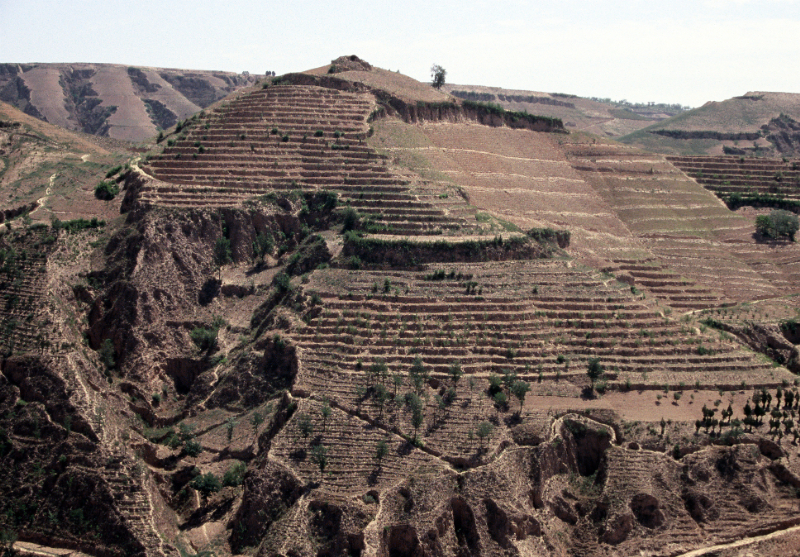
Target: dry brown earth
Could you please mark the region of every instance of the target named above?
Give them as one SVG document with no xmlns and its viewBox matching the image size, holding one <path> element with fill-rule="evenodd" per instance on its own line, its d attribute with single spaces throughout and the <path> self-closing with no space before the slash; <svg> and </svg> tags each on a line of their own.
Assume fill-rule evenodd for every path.
<svg viewBox="0 0 800 557">
<path fill-rule="evenodd" d="M 175 555 L 213 550 L 214 554 L 414 556 L 431 555 L 678 555 L 796 526 L 800 457 L 792 432 L 800 401 L 779 402 L 776 388 L 797 392 L 794 374 L 757 352 L 796 354 L 775 323 L 795 313 L 786 296 L 796 292 L 789 252 L 766 254 L 746 238 L 752 222 L 724 205 L 663 158 L 583 134 L 555 134 L 477 125 L 453 109 L 444 120 L 422 111 L 420 124 L 404 123 L 368 89 L 292 84 L 289 78 L 219 104 L 166 138 L 125 180 L 124 216 L 106 229 L 78 234 L 15 228 L 2 238 L 3 254 L 26 252 L 1 269 L 5 349 L 0 374 L 0 460 L 10 474 L 1 477 L 0 524 L 48 551 L 71 548 L 98 555 Z M 770 414 L 752 434 L 729 420 L 695 427 L 703 406 L 742 419 L 744 403 L 763 387 L 781 404 L 780 435 L 766 433 Z M 336 73 L 410 101 L 434 99 L 431 88 L 382 69 Z M 768 331 L 750 343 L 699 320 L 709 316 L 741 326 L 755 312 Z M 526 242 L 524 229 L 568 228 L 572 243 Z M 348 207 L 371 219 L 364 237 L 340 234 Z M 522 405 L 497 378 L 513 374 L 531 387 Z M 606 371 L 594 395 L 585 371 L 596 356 Z M 274 242 L 262 265 L 253 258 L 253 242 L 265 234 Z M 229 241 L 232 260 L 219 269 L 213 253 Z M 248 472 L 215 489 L 213 484 L 242 463 Z M 756 542 L 780 550 L 794 539 L 790 534 Z M 429 376 L 413 380 L 417 357 Z M 464 375 L 456 380 L 449 371 L 456 361 Z"/>
</svg>

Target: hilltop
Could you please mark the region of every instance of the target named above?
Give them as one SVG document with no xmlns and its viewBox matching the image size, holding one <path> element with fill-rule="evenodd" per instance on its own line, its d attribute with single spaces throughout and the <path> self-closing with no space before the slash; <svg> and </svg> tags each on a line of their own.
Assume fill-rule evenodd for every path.
<svg viewBox="0 0 800 557">
<path fill-rule="evenodd" d="M 0 466 L 0 527 L 40 553 L 74 549 L 95 555 L 178 555 L 212 550 L 216 555 L 560 555 L 677 554 L 743 540 L 765 550 L 791 544 L 800 480 L 797 419 L 798 246 L 788 242 L 764 243 L 756 236 L 753 215 L 734 212 L 666 158 L 584 132 L 571 131 L 560 118 L 463 100 L 350 55 L 314 70 L 277 76 L 243 89 L 167 129 L 150 150 L 106 171 L 120 192 L 101 204 L 122 216 L 105 222 L 36 223 L 14 214 L 1 241 Z"/>
<path fill-rule="evenodd" d="M 743 95 L 720 102 L 711 101 L 700 107 L 644 128 L 620 138 L 621 142 L 664 154 L 683 155 L 719 155 L 724 154 L 754 156 L 796 156 L 800 154 L 798 136 L 800 128 L 800 93 L 749 92 Z"/>
<path fill-rule="evenodd" d="M 63 128 L 134 142 L 144 141 L 153 137 L 159 130 L 166 129 L 233 92 L 254 82 L 256 77 L 228 72 L 155 68 L 105 64 L 17 64 L 0 64 L 0 100 L 13 105 L 27 114 Z"/>
</svg>

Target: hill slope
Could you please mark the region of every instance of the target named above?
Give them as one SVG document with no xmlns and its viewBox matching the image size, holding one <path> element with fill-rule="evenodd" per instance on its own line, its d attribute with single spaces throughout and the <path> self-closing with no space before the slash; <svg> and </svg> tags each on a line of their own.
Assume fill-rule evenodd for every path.
<svg viewBox="0 0 800 557">
<path fill-rule="evenodd" d="M 127 143 L 76 133 L 47 123 L 25 114 L 5 103 L 0 103 L 0 206 L 7 212 L 26 212 L 33 221 L 48 223 L 55 218 L 63 220 L 97 217 L 108 219 L 118 215 L 118 207 L 94 197 L 94 189 L 110 168 L 124 163 L 132 154 Z"/>
<path fill-rule="evenodd" d="M 234 91 L 253 83 L 255 79 L 249 76 L 225 72 L 152 68 L 105 64 L 0 64 L 0 100 L 11 104 L 28 114 L 65 128 L 130 141 L 143 141 L 156 135 L 158 129 L 166 129 Z"/>
<path fill-rule="evenodd" d="M 582 134 L 566 134 L 559 122 L 459 102 L 401 75 L 366 67 L 281 76 L 192 117 L 122 175 L 124 217 L 99 230 L 17 225 L 1 239 L 0 467 L 0 526 L 43 553 L 69 548 L 106 555 L 175 555 L 204 551 L 222 555 L 558 555 L 675 554 L 794 526 L 800 461 L 787 442 L 799 404 L 790 371 L 765 355 L 798 369 L 798 352 L 777 327 L 774 307 L 792 310 L 781 298 L 767 312 L 742 303 L 740 319 L 722 305 L 798 289 L 792 281 L 751 267 L 732 246 L 749 224 L 660 157 Z M 778 425 L 735 421 L 754 394 L 758 417 L 778 410 Z M 704 278 L 707 260 L 722 279 Z"/>
<path fill-rule="evenodd" d="M 800 118 L 800 93 L 749 92 L 745 95 L 720 102 L 709 102 L 702 106 L 632 133 L 620 139 L 621 142 L 665 154 L 688 155 L 754 154 L 765 156 L 793 155 L 797 153 L 797 138 L 787 140 L 786 134 L 796 135 Z"/>
</svg>

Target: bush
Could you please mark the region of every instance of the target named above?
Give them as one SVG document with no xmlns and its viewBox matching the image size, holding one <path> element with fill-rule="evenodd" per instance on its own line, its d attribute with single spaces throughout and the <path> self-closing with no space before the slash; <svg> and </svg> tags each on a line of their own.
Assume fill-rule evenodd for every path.
<svg viewBox="0 0 800 557">
<path fill-rule="evenodd" d="M 800 222 L 795 214 L 785 210 L 772 210 L 769 215 L 761 215 L 756 218 L 756 231 L 763 236 L 775 239 L 787 237 L 793 242 L 795 241 L 795 236 L 800 228 Z"/>
<path fill-rule="evenodd" d="M 95 197 L 99 199 L 108 201 L 113 199 L 119 192 L 119 187 L 113 182 L 102 181 L 96 186 L 94 191 Z"/>
<path fill-rule="evenodd" d="M 219 478 L 212 473 L 209 473 L 197 476 L 190 482 L 189 486 L 195 489 L 201 493 L 207 498 L 211 494 L 217 492 L 222 488 L 222 484 Z"/>
<path fill-rule="evenodd" d="M 63 229 L 70 233 L 75 233 L 83 230 L 102 227 L 106 224 L 104 220 L 98 220 L 95 216 L 89 220 L 81 218 L 67 221 L 61 221 L 57 218 L 52 220 L 51 225 L 52 229 L 57 232 L 59 230 Z"/>
<path fill-rule="evenodd" d="M 190 336 L 192 340 L 200 350 L 207 351 L 211 351 L 217 346 L 217 336 L 218 332 L 217 328 L 208 328 L 196 327 L 191 331 Z"/>
<path fill-rule="evenodd" d="M 230 467 L 224 474 L 222 482 L 224 486 L 229 486 L 236 487 L 242 485 L 244 480 L 244 476 L 247 470 L 246 464 L 239 462 Z"/>
<path fill-rule="evenodd" d="M 349 207 L 343 211 L 342 216 L 343 227 L 342 232 L 346 232 L 348 231 L 358 229 L 360 221 L 360 217 L 358 213 L 355 209 Z"/>
</svg>

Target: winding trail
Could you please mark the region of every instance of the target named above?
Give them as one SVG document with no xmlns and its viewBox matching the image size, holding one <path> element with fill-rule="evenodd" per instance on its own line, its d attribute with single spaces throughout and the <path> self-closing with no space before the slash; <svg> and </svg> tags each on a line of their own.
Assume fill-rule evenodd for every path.
<svg viewBox="0 0 800 557">
<path fill-rule="evenodd" d="M 685 553 L 681 554 L 675 557 L 699 557 L 711 553 L 715 553 L 721 550 L 734 549 L 777 538 L 795 532 L 800 532 L 800 525 L 796 525 L 764 535 L 748 538 L 725 544 L 721 544 L 698 549 Z"/>
</svg>

